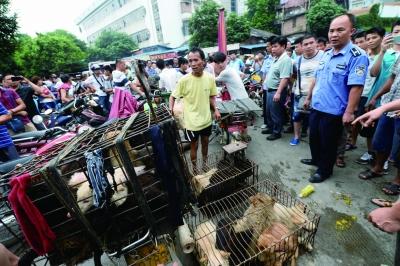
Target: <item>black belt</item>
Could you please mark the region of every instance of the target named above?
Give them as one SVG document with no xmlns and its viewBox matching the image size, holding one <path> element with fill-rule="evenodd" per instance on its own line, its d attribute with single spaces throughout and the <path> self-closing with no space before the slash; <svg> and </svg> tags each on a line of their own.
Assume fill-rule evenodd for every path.
<svg viewBox="0 0 400 266">
<path fill-rule="evenodd" d="M 276 89 L 267 89 L 267 92 L 276 92 L 278 90 Z"/>
</svg>

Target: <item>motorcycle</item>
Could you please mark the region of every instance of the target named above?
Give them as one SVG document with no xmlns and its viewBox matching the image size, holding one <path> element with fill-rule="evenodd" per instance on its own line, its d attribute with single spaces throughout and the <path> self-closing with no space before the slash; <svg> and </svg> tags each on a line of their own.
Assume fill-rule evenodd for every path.
<svg viewBox="0 0 400 266">
<path fill-rule="evenodd" d="M 261 78 L 258 74 L 259 70 L 251 72 L 247 77 L 243 78 L 243 83 L 248 94 L 250 99 L 252 99 L 258 106 L 262 107 L 263 101 L 262 95 L 263 93 Z"/>
<path fill-rule="evenodd" d="M 49 109 L 40 115 L 33 116 L 33 123 L 41 125 L 46 129 L 56 127 L 69 127 L 73 125 L 80 124 L 88 124 L 91 126 L 97 126 L 103 124 L 107 119 L 102 108 L 98 103 L 98 97 L 92 94 L 77 97 L 73 100 L 66 104 L 58 110 Z"/>
</svg>

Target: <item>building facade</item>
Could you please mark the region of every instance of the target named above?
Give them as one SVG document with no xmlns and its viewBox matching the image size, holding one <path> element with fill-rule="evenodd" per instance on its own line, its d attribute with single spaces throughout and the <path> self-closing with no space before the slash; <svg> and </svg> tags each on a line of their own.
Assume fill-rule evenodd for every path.
<svg viewBox="0 0 400 266">
<path fill-rule="evenodd" d="M 280 18 L 281 28 L 281 33 L 282 35 L 290 37 L 303 34 L 307 31 L 307 24 L 305 15 L 308 8 L 309 8 L 310 2 L 309 0 L 288 0 L 284 1 L 281 1 L 281 4 L 278 9 L 278 17 Z"/>
<path fill-rule="evenodd" d="M 236 13 L 241 16 L 242 15 L 247 11 L 246 4 L 246 0 L 216 0 L 215 2 L 219 4 L 224 7 L 227 13 Z"/>
<path fill-rule="evenodd" d="M 140 48 L 160 44 L 168 45 L 172 47 L 178 47 L 188 40 L 189 36 L 189 20 L 196 7 L 200 4 L 201 0 L 98 0 L 75 21 L 86 40 L 89 44 L 93 43 L 102 32 L 107 30 L 123 32 L 131 36 L 134 41 L 137 42 Z"/>
</svg>

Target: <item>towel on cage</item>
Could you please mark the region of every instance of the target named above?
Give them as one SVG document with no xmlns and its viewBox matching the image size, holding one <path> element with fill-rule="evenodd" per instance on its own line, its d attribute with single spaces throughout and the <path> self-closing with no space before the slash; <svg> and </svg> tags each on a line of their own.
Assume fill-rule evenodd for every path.
<svg viewBox="0 0 400 266">
<path fill-rule="evenodd" d="M 167 145 L 177 145 L 175 139 L 175 143 L 171 143 L 169 138 L 164 133 L 168 133 L 168 126 L 170 126 L 169 122 L 161 123 L 163 127 L 163 131 L 159 125 L 153 125 L 150 129 L 150 134 L 152 142 L 153 149 L 155 157 L 156 175 L 161 179 L 163 184 L 167 191 L 169 204 L 168 205 L 168 210 L 169 220 L 172 226 L 176 227 L 184 224 L 183 223 L 181 208 L 181 191 L 180 184 L 177 178 L 179 174 L 174 166 L 171 156 L 168 152 Z"/>
<path fill-rule="evenodd" d="M 113 193 L 112 189 L 104 170 L 104 161 L 102 155 L 101 150 L 98 149 L 92 152 L 85 152 L 85 156 L 87 164 L 87 168 L 89 179 L 88 178 L 89 185 L 92 190 L 93 196 L 93 206 L 101 208 L 110 203 L 110 199 Z M 117 186 L 114 176 L 113 179 L 114 187 L 116 190 Z"/>
<path fill-rule="evenodd" d="M 92 194 L 92 190 L 90 187 L 86 177 L 83 172 L 75 172 L 71 177 L 68 183 L 69 186 L 77 189 L 76 195 L 77 199 L 78 205 L 82 212 L 85 213 L 93 206 Z M 126 184 L 127 180 L 121 168 L 116 168 L 114 174 L 114 179 L 117 185 L 117 188 L 114 192 L 111 198 L 111 203 L 114 203 L 118 207 L 122 205 L 126 200 L 128 196 L 128 188 Z M 108 172 L 107 177 L 109 182 L 113 182 L 113 178 Z M 136 172 L 143 171 L 144 167 L 135 167 Z"/>
<path fill-rule="evenodd" d="M 24 235 L 26 240 L 33 250 L 39 255 L 43 255 L 53 250 L 56 237 L 55 233 L 51 229 L 42 214 L 33 203 L 26 193 L 26 191 L 30 185 L 31 175 L 27 173 L 12 178 L 10 182 L 11 190 L 8 196 L 8 199 L 15 214 L 17 220 Z"/>
<path fill-rule="evenodd" d="M 132 95 L 129 90 L 124 90 L 116 88 L 114 90 L 114 96 L 113 101 L 108 119 L 109 120 L 116 118 L 125 118 L 130 116 L 137 111 L 137 101 Z"/>
</svg>

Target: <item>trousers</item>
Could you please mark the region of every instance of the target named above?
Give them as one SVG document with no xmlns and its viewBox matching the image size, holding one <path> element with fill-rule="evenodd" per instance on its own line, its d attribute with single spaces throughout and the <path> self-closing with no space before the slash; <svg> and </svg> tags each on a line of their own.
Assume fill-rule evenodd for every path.
<svg viewBox="0 0 400 266">
<path fill-rule="evenodd" d="M 267 92 L 267 109 L 266 107 L 267 124 L 268 128 L 272 130 L 274 134 L 280 134 L 283 128 L 284 121 L 285 117 L 285 109 L 284 105 L 286 98 L 287 93 L 284 89 L 281 94 L 280 101 L 276 102 L 273 101 L 273 98 L 276 92 L 276 91 Z"/>
<path fill-rule="evenodd" d="M 342 116 L 338 116 L 321 112 L 313 109 L 310 114 L 309 121 L 310 133 L 309 138 L 311 154 L 313 162 L 315 162 L 318 167 L 317 173 L 326 178 L 332 174 L 337 154 L 338 142 L 341 136 L 343 129 Z"/>
</svg>

